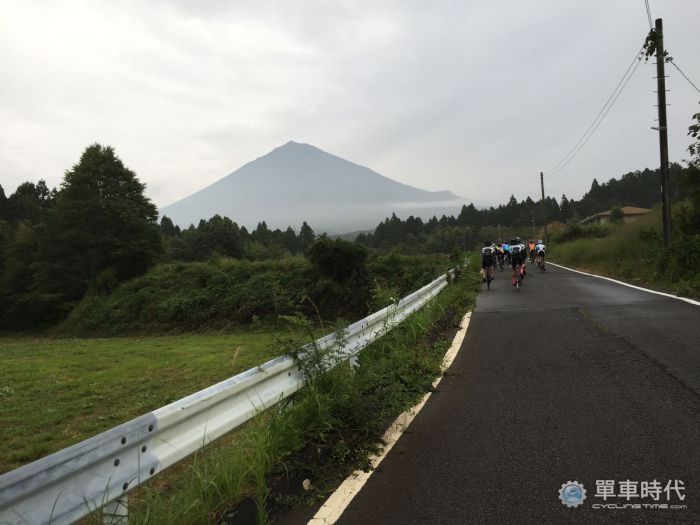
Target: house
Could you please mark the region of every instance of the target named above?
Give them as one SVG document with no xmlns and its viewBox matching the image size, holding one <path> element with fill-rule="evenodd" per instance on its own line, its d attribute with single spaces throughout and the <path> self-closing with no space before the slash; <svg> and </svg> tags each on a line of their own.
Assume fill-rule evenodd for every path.
<svg viewBox="0 0 700 525">
<path fill-rule="evenodd" d="M 650 212 L 650 209 L 628 206 L 620 208 L 623 214 L 623 218 L 624 222 L 630 222 Z M 608 210 L 588 217 L 580 221 L 579 224 L 603 224 L 611 221 L 612 214 L 612 210 Z"/>
</svg>

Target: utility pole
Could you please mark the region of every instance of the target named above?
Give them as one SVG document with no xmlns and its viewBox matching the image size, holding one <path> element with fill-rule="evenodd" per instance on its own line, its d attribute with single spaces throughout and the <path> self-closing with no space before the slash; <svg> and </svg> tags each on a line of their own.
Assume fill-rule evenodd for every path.
<svg viewBox="0 0 700 525">
<path fill-rule="evenodd" d="M 659 133 L 660 157 L 661 164 L 660 169 L 663 224 L 664 243 L 666 247 L 669 247 L 671 242 L 671 212 L 670 208 L 669 183 L 668 140 L 667 127 L 665 75 L 665 62 L 663 40 L 663 34 L 662 19 L 658 18 L 655 23 L 656 48 L 657 82 Z"/>
<path fill-rule="evenodd" d="M 536 234 L 536 230 L 535 219 L 533 218 L 531 218 L 533 233 L 533 240 L 536 240 L 537 236 Z"/>
<path fill-rule="evenodd" d="M 544 187 L 543 178 L 543 172 L 540 173 L 541 189 L 541 199 L 543 211 L 544 217 L 543 215 L 544 238 L 544 242 L 548 244 L 548 237 L 546 217 L 545 203 L 544 199 L 545 199 Z"/>
</svg>

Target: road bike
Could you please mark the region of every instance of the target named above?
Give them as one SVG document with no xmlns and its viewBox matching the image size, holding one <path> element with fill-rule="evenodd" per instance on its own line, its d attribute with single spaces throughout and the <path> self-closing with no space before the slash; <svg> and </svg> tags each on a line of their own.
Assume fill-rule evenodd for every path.
<svg viewBox="0 0 700 525">
<path fill-rule="evenodd" d="M 520 292 L 523 284 L 524 273 L 523 272 L 524 267 L 521 263 L 517 266 L 516 273 L 516 288 L 518 292 Z"/>
<path fill-rule="evenodd" d="M 504 269 L 504 260 L 505 258 L 503 253 L 499 253 L 497 256 L 497 260 L 500 271 L 503 271 Z"/>
<path fill-rule="evenodd" d="M 537 264 L 539 269 L 541 273 L 544 273 L 546 270 L 543 257 L 539 256 L 537 258 Z"/>
</svg>

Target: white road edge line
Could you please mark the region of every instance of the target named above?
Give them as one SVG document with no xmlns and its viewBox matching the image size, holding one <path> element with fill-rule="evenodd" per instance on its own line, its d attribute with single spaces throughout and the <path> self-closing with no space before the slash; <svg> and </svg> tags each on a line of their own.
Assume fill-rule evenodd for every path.
<svg viewBox="0 0 700 525">
<path fill-rule="evenodd" d="M 372 468 L 369 472 L 359 471 L 353 472 L 324 503 L 307 525 L 331 525 L 336 522 L 353 499 L 359 492 L 377 467 L 387 455 L 404 431 L 410 424 L 426 403 L 432 393 L 428 392 L 423 397 L 420 402 L 397 417 L 384 434 L 382 438 L 386 445 L 380 454 L 370 457 Z M 450 347 L 443 358 L 442 369 L 443 373 L 433 382 L 433 388 L 437 387 L 446 371 L 451 365 L 461 346 L 467 331 L 472 313 L 468 312 L 462 320 L 460 329 L 456 334 Z"/>
<path fill-rule="evenodd" d="M 608 277 L 589 273 L 567 267 L 547 260 L 547 263 L 560 268 L 584 275 L 606 280 L 625 286 L 650 293 L 683 301 L 693 305 L 700 306 L 700 302 L 689 298 L 674 295 L 649 289 L 634 285 Z"/>
</svg>

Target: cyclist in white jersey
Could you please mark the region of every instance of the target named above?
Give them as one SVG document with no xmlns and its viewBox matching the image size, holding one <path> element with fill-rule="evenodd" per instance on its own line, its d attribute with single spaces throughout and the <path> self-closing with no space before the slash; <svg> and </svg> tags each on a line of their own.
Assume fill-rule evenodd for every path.
<svg viewBox="0 0 700 525">
<path fill-rule="evenodd" d="M 545 258 L 546 246 L 542 240 L 538 240 L 535 248 L 535 252 L 537 256 L 537 264 L 541 266 L 543 270 L 546 269 L 545 264 Z"/>
<path fill-rule="evenodd" d="M 511 240 L 510 247 L 512 274 L 512 283 L 514 287 L 516 283 L 516 272 L 521 270 L 524 277 L 525 273 L 525 257 L 526 251 L 524 243 L 519 239 L 521 238 L 517 237 Z"/>
<path fill-rule="evenodd" d="M 484 246 L 481 251 L 482 257 L 482 264 L 483 282 L 489 282 L 493 280 L 494 265 L 495 261 L 496 250 L 489 241 L 485 241 Z"/>
</svg>

